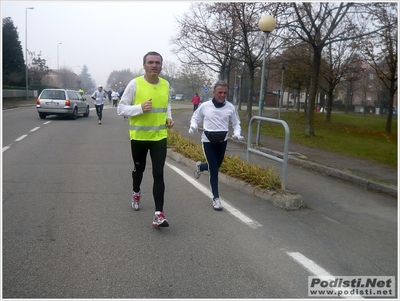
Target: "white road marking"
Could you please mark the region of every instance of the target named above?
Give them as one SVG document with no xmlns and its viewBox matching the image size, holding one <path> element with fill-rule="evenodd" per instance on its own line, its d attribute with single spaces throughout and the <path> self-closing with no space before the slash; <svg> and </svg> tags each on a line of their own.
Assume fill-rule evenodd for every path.
<svg viewBox="0 0 400 301">
<path fill-rule="evenodd" d="M 223 199 L 220 197 L 223 208 L 236 217 L 251 228 L 256 229 L 260 227 L 262 227 L 262 225 L 256 221 L 253 220 L 235 208 Z M 180 175 L 191 184 L 195 187 L 201 192 L 208 197 L 212 198 L 211 191 L 203 185 L 196 181 L 192 179 L 193 178 L 178 168 L 166 162 L 166 165 L 172 169 Z"/>
<path fill-rule="evenodd" d="M 28 136 L 26 133 L 25 135 L 23 135 L 16 139 L 15 141 L 18 142 L 22 140 Z M 11 144 L 5 147 L 3 147 L 2 152 L 6 151 L 7 149 L 11 148 L 11 147 L 13 143 L 11 143 Z M 36 127 L 29 131 L 31 132 L 34 132 L 39 129 L 40 129 L 40 127 Z M 48 122 L 44 122 L 43 125 L 49 124 L 52 121 L 46 121 Z"/>
<path fill-rule="evenodd" d="M 302 254 L 298 252 L 287 252 L 287 254 L 313 274 L 316 276 L 323 278 L 325 280 L 335 280 L 335 277 L 330 274 L 330 273 L 308 258 Z M 363 297 L 359 295 L 345 296 L 344 294 L 343 298 L 352 299 L 363 299 Z M 331 289 L 336 291 L 339 289 L 333 288 Z"/>
<path fill-rule="evenodd" d="M 20 141 L 27 137 L 27 135 L 23 135 L 21 136 L 14 141 Z"/>
</svg>

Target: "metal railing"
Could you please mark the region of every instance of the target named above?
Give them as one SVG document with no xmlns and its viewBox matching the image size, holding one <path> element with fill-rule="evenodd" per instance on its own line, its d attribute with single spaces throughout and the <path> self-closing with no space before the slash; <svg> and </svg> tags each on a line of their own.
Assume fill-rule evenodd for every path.
<svg viewBox="0 0 400 301">
<path fill-rule="evenodd" d="M 282 170 L 282 184 L 284 190 L 286 186 L 286 172 L 288 160 L 288 153 L 290 136 L 290 132 L 288 124 L 284 121 L 279 119 L 270 118 L 258 116 L 253 116 L 249 122 L 248 131 L 247 154 L 247 161 L 249 164 L 250 157 L 250 153 L 255 153 L 262 156 L 278 162 L 283 163 Z M 282 124 L 285 130 L 285 137 L 284 150 L 283 159 L 276 156 L 271 155 L 253 148 L 251 143 L 252 137 L 252 125 L 254 120 L 257 120 L 269 122 Z"/>
</svg>

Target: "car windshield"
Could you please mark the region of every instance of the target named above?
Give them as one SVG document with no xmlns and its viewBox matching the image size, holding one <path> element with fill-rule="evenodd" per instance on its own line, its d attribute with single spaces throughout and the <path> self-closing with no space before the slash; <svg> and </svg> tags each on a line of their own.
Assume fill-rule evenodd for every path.
<svg viewBox="0 0 400 301">
<path fill-rule="evenodd" d="M 40 98 L 45 99 L 63 100 L 65 100 L 65 93 L 64 91 L 54 90 L 44 90 Z"/>
</svg>

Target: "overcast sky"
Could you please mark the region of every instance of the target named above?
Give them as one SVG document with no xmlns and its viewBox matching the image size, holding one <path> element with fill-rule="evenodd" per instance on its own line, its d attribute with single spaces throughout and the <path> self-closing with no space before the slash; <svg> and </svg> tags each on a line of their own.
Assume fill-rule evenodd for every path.
<svg viewBox="0 0 400 301">
<path fill-rule="evenodd" d="M 79 74 L 82 68 L 77 66 L 87 65 L 89 72 L 97 85 L 101 84 L 105 86 L 110 73 L 115 70 L 129 69 L 133 71 L 142 70 L 142 56 L 149 51 L 158 51 L 165 60 L 179 64 L 177 58 L 171 51 L 170 38 L 176 34 L 177 26 L 176 17 L 182 17 L 184 13 L 189 11 L 192 2 L 185 1 L 25 1 L 1 1 L 1 10 L 2 18 L 11 17 L 18 33 L 25 58 L 25 18 L 27 10 L 27 40 L 28 50 L 40 53 L 50 69 L 57 69 L 57 56 L 60 68 L 65 67 L 71 68 L 75 73 Z M 25 10 L 29 7 L 34 7 L 34 9 Z"/>
</svg>

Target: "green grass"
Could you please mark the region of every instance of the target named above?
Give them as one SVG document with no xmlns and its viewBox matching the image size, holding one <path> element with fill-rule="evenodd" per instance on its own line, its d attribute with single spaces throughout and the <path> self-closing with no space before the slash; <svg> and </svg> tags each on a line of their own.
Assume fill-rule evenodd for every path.
<svg viewBox="0 0 400 301">
<path fill-rule="evenodd" d="M 306 118 L 303 112 L 285 111 L 281 113 L 281 119 L 287 123 L 290 129 L 290 141 L 299 143 L 310 147 L 328 150 L 355 157 L 368 159 L 392 166 L 397 166 L 398 161 L 397 156 L 397 117 L 393 117 L 392 122 L 392 133 L 385 133 L 387 116 L 368 114 L 367 115 L 351 113 L 347 114 L 339 112 L 333 112 L 330 123 L 326 123 L 326 114 L 315 113 L 315 117 L 314 132 L 315 136 L 306 136 L 305 132 Z M 264 122 L 261 122 L 261 133 L 284 139 L 285 132 L 282 125 Z M 247 132 L 248 128 L 248 123 L 246 120 L 246 112 L 240 111 L 242 130 Z M 253 122 L 253 132 L 256 132 L 257 126 Z"/>
</svg>

